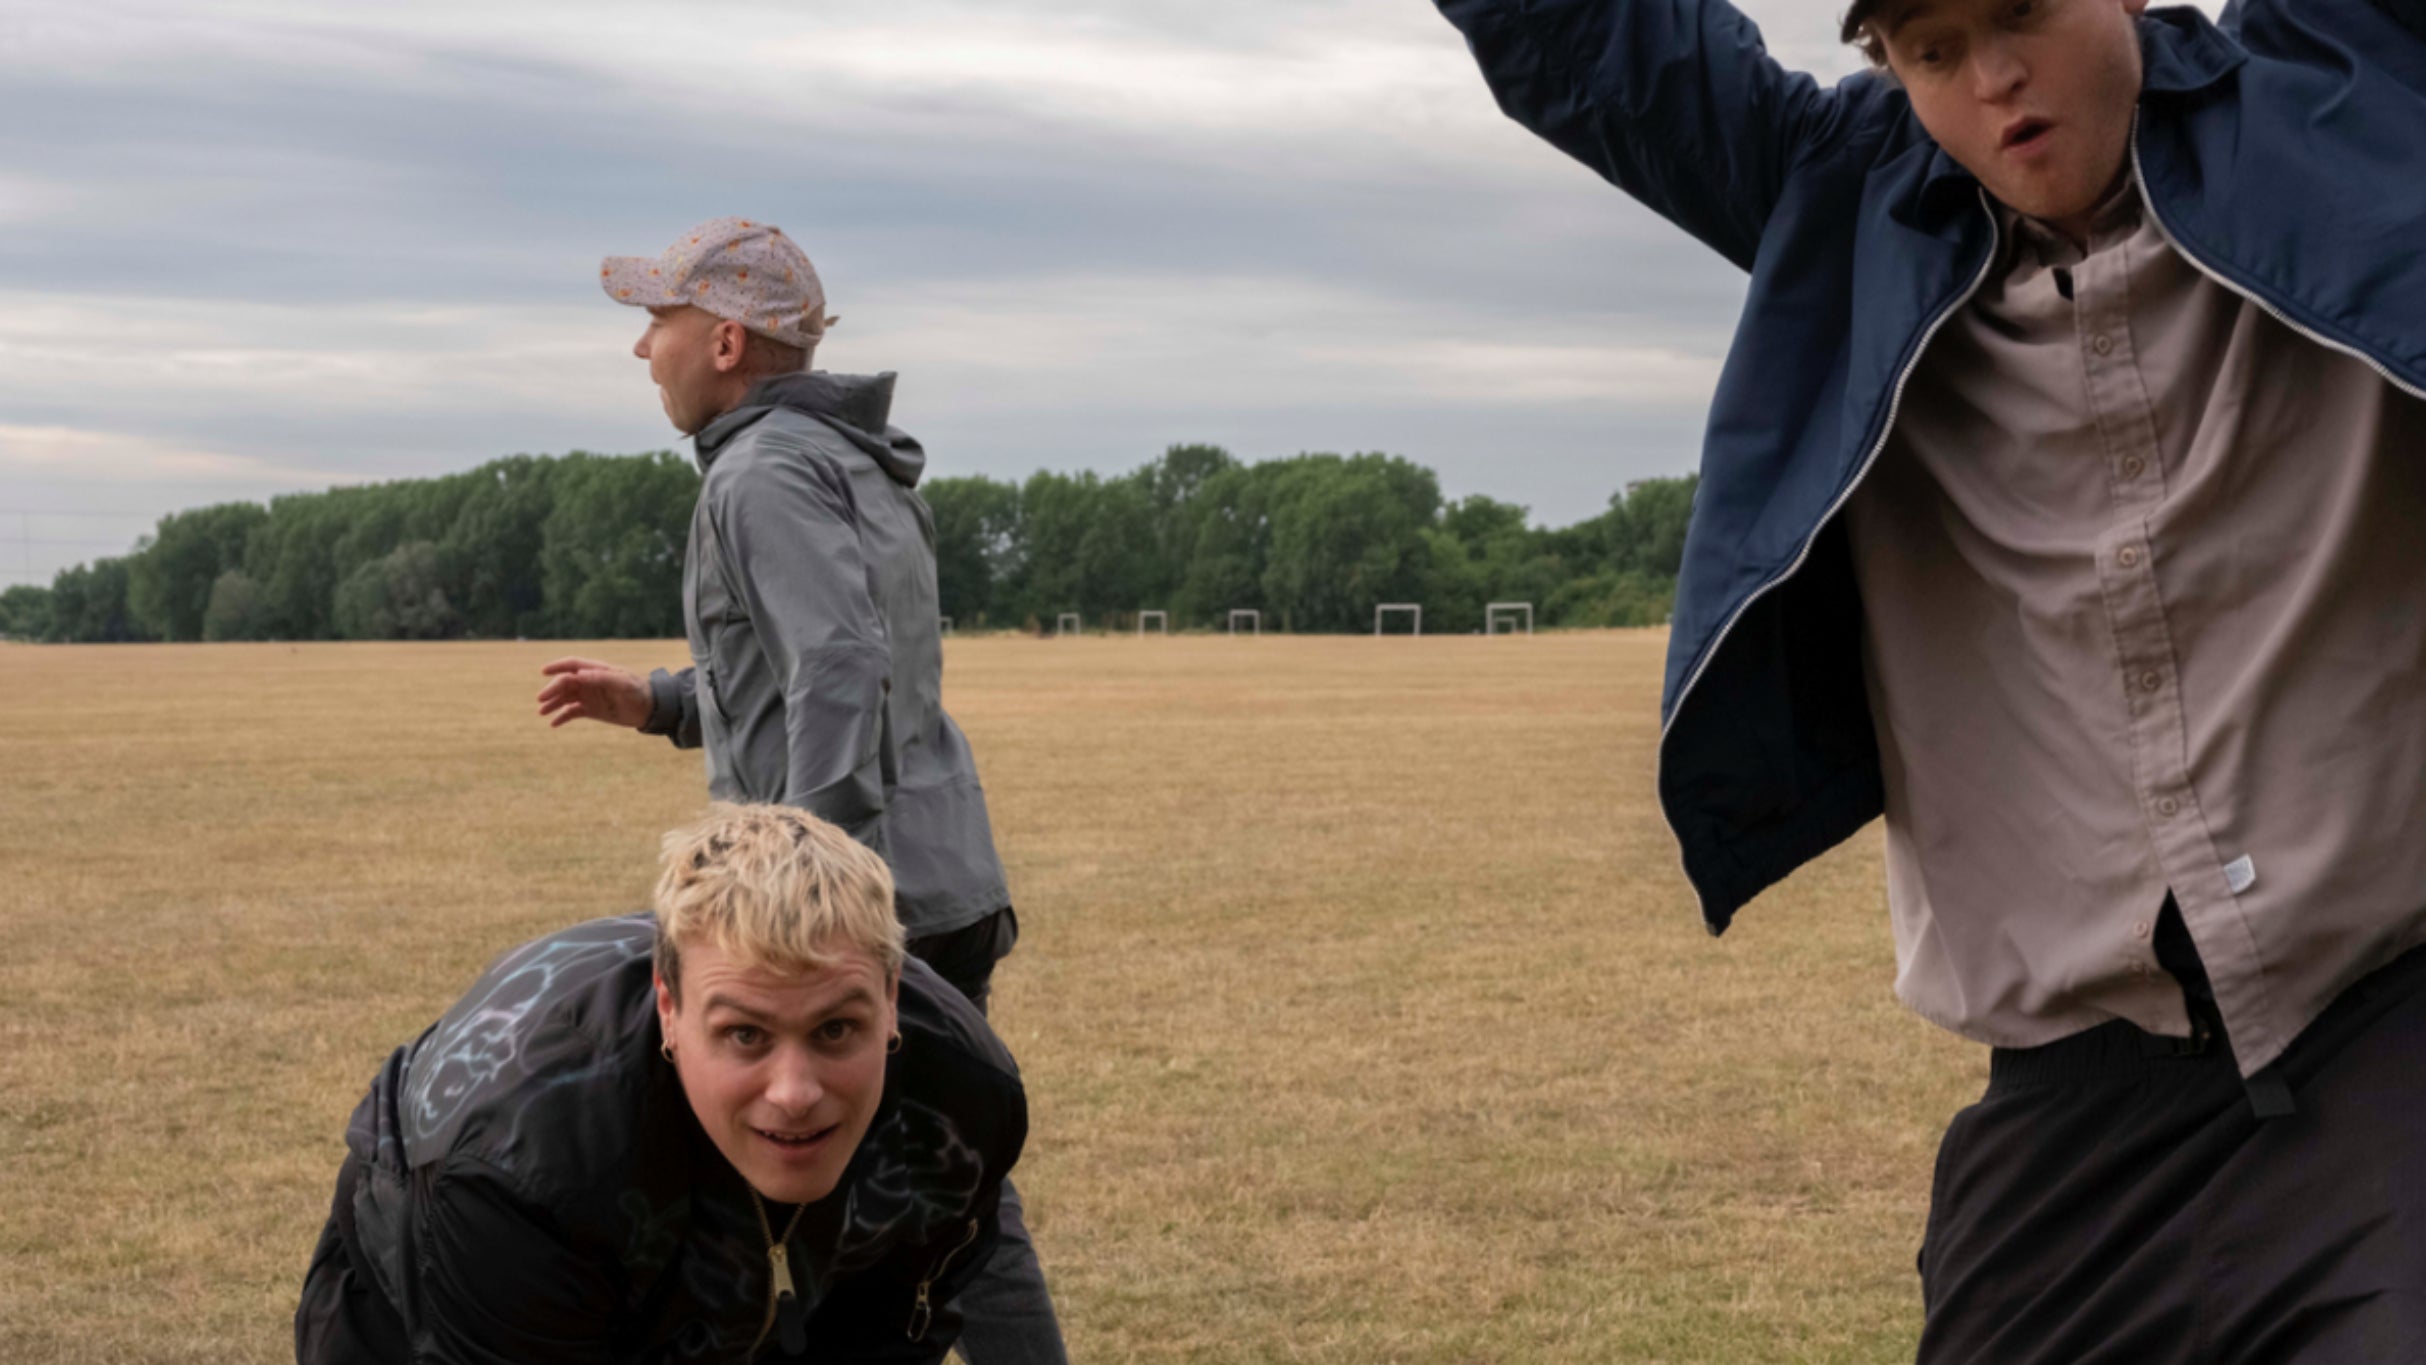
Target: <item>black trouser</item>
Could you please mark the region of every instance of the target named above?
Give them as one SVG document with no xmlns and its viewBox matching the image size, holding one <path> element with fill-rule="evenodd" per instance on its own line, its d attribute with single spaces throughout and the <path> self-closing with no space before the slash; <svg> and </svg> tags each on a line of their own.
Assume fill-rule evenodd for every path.
<svg viewBox="0 0 2426 1365">
<path fill-rule="evenodd" d="M 1004 1179 L 999 1214 L 1001 1239 L 987 1265 L 958 1301 L 964 1321 L 958 1351 L 972 1365 L 1066 1365 L 1067 1358 L 1050 1293 L 1024 1219 L 1024 1206 L 1013 1183 Z M 1011 951 L 1019 935 L 1015 912 L 1008 907 L 961 929 L 910 939 L 907 950 L 941 975 L 984 1013 L 987 1009 L 994 965 Z"/>
<path fill-rule="evenodd" d="M 1015 910 L 1008 907 L 962 928 L 908 939 L 907 952 L 933 969 L 983 1013 L 987 1012 L 992 977 L 996 964 L 1013 950 L 1019 934 Z"/>
<path fill-rule="evenodd" d="M 2426 1361 L 2426 950 L 2414 951 L 2351 987 L 2269 1068 L 2288 1085 L 2296 1112 L 2261 1121 L 2223 1038 L 2197 1053 L 2118 1021 L 2040 1048 L 1996 1051 L 1986 1096 L 1956 1117 L 1941 1146 L 1920 1265 L 1927 1319 L 1918 1357 L 1924 1365 L 2167 1365 L 2172 1362 L 2295 1362 L 2338 1365 Z M 2211 1029 L 2218 1021 L 2194 989 L 2189 1004 Z"/>
</svg>

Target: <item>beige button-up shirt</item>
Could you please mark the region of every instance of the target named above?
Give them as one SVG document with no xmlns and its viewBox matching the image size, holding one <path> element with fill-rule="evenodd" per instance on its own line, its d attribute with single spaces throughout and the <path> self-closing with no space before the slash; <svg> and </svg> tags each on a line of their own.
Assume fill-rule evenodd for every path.
<svg viewBox="0 0 2426 1365">
<path fill-rule="evenodd" d="M 2189 1031 L 2181 994 L 2153 956 L 2153 922 L 2169 889 L 2201 954 L 2244 1074 L 2269 1064 L 2346 985 L 2426 938 L 2426 406 L 2361 361 L 2307 339 L 2185 260 L 2127 187 L 2103 207 L 2087 251 L 2019 216 L 2004 217 L 2004 255 L 1981 291 L 1946 323 L 1910 379 L 1892 435 L 1846 512 L 1867 618 L 1866 658 L 1885 776 L 1889 897 L 1899 955 L 1898 993 L 1920 1015 L 1998 1046 L 2035 1046 L 2116 1017 L 2174 1036 Z"/>
</svg>

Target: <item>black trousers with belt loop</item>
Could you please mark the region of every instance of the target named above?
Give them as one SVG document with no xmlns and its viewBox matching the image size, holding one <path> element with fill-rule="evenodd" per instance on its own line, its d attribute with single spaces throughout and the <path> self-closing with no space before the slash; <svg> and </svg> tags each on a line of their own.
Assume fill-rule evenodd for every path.
<svg viewBox="0 0 2426 1365">
<path fill-rule="evenodd" d="M 2271 1070 L 2288 1086 L 2296 1112 L 2261 1121 L 2226 1045 L 2192 1053 L 2120 1021 L 2039 1048 L 1996 1051 L 1985 1097 L 1956 1116 L 1940 1148 L 1920 1266 L 1927 1317 L 1918 1355 L 1922 1365 L 2354 1365 L 2426 1361 L 2426 948 L 2374 972 L 2339 997 Z M 2215 1022 L 2195 971 L 2187 978 L 2193 1011 Z"/>
</svg>

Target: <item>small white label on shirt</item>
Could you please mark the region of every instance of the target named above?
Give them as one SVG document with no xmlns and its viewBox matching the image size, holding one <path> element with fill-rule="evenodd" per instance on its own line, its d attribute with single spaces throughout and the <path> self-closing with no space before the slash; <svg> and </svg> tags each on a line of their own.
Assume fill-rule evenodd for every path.
<svg viewBox="0 0 2426 1365">
<path fill-rule="evenodd" d="M 2225 866 L 2223 872 L 2228 888 L 2233 894 L 2238 895 L 2248 890 L 2255 883 L 2256 875 L 2252 858 L 2244 854 Z"/>
</svg>

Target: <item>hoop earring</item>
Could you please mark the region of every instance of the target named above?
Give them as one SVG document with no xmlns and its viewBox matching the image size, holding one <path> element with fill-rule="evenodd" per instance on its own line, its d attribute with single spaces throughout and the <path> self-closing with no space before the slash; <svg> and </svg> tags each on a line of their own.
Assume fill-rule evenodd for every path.
<svg viewBox="0 0 2426 1365">
<path fill-rule="evenodd" d="M 661 1042 L 661 1055 L 667 1063 L 671 1064 L 675 1063 L 675 1056 L 674 1049 L 670 1041 Z"/>
<path fill-rule="evenodd" d="M 901 1050 L 903 1045 L 903 1035 L 896 1033 L 890 1037 L 886 1051 L 888 1055 L 898 1054 Z"/>
</svg>

